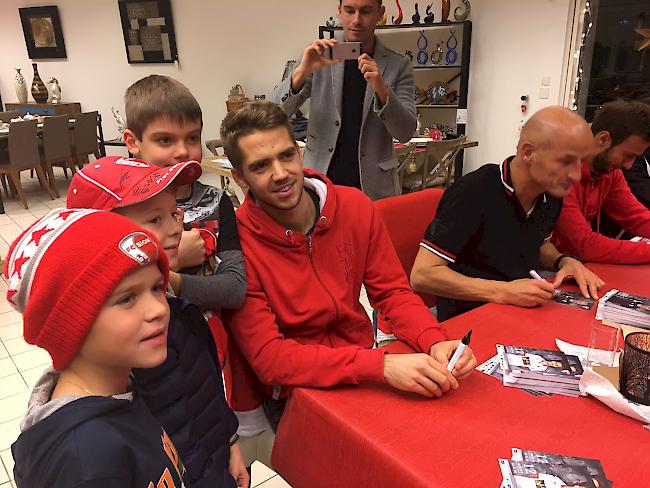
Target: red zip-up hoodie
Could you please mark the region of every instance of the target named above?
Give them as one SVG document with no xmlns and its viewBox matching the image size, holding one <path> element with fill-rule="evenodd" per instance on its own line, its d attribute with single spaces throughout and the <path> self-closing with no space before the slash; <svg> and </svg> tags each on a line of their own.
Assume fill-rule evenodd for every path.
<svg viewBox="0 0 650 488">
<path fill-rule="evenodd" d="M 364 381 L 384 382 L 382 349 L 373 349 L 372 325 L 359 299 L 361 284 L 365 284 L 370 303 L 392 319 L 396 336 L 417 350 L 428 352 L 432 344 L 446 339 L 445 333 L 419 297 L 411 289 L 386 230 L 370 199 L 356 189 L 334 185 L 323 175 L 305 169 L 305 186 L 314 190 L 320 198 L 320 214 L 310 237 L 288 230 L 276 222 L 249 197 L 236 213 L 241 242 L 245 257 L 248 281 L 247 298 L 239 310 L 228 313 L 229 327 L 246 358 L 273 398 L 286 396 L 287 390 L 280 387 L 300 386 L 327 387 L 339 384 L 357 384 Z"/>
<path fill-rule="evenodd" d="M 611 173 L 593 176 L 588 165 L 583 164 L 581 180 L 574 184 L 570 192 L 564 199 L 563 208 L 554 230 L 553 241 L 561 252 L 575 256 L 582 261 L 618 264 L 638 264 L 650 262 L 650 245 L 643 242 L 634 242 L 606 237 L 599 233 L 601 212 L 605 212 L 611 219 L 625 230 L 639 236 L 650 237 L 650 211 L 639 202 L 631 192 L 621 170 L 617 169 Z M 590 223 L 596 218 L 596 231 L 593 231 Z"/>
</svg>

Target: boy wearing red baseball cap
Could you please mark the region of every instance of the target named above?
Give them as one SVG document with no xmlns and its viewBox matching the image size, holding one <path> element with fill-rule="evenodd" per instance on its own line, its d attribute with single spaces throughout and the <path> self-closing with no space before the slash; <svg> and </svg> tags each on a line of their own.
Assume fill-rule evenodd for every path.
<svg viewBox="0 0 650 488">
<path fill-rule="evenodd" d="M 159 423 L 151 414 L 130 379 L 131 369 L 156 367 L 165 360 L 169 310 L 164 292 L 168 278 L 168 260 L 154 236 L 122 216 L 88 209 L 70 210 L 58 209 L 52 211 L 28 228 L 11 246 L 4 273 L 8 281 L 7 300 L 23 315 L 25 340 L 47 350 L 52 357 L 53 367 L 47 369 L 33 390 L 27 414 L 21 425 L 21 434 L 12 446 L 15 479 L 18 487 L 181 486 L 188 482 L 185 469 L 174 446 Z"/>
<path fill-rule="evenodd" d="M 182 297 L 168 296 L 171 313 L 167 342 L 168 356 L 162 364 L 154 368 L 134 370 L 135 381 L 148 407 L 172 439 L 185 463 L 192 486 L 229 487 L 248 485 L 249 478 L 237 442 L 237 419 L 225 400 L 221 370 L 215 342 L 200 310 Z M 177 256 L 182 227 L 176 207 L 175 191 L 177 186 L 190 184 L 201 176 L 201 167 L 196 161 L 190 161 L 162 168 L 137 159 L 116 157 L 104 157 L 78 171 L 72 179 L 68 193 L 67 204 L 69 208 L 93 208 L 121 214 L 155 235 L 168 257 L 171 270 L 178 265 Z"/>
</svg>

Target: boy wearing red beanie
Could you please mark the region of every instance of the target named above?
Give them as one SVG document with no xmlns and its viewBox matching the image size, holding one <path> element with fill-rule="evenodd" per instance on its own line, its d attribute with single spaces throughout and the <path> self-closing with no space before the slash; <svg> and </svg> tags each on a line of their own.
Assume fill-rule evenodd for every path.
<svg viewBox="0 0 650 488">
<path fill-rule="evenodd" d="M 18 487 L 183 486 L 187 479 L 184 466 L 168 436 L 148 410 L 130 379 L 131 368 L 153 368 L 165 360 L 169 310 L 164 293 L 168 278 L 168 261 L 155 237 L 121 216 L 87 209 L 73 210 L 56 209 L 37 221 L 12 244 L 4 271 L 8 284 L 7 300 L 23 315 L 25 340 L 47 350 L 52 357 L 54 369 L 47 369 L 34 388 L 20 436 L 12 446 L 15 479 Z M 101 231 L 102 239 L 94 238 Z"/>
<path fill-rule="evenodd" d="M 237 419 L 225 400 L 222 376 L 214 340 L 200 310 L 182 298 L 168 296 L 168 302 L 171 310 L 167 343 L 167 359 L 155 368 L 133 370 L 135 381 L 148 407 L 170 436 L 186 466 L 191 486 L 224 487 L 247 486 L 249 479 L 237 441 Z M 177 186 L 191 184 L 201 176 L 201 167 L 196 161 L 189 161 L 162 168 L 137 159 L 116 157 L 104 157 L 85 167 L 74 175 L 69 188 L 67 202 L 69 208 L 93 208 L 121 214 L 150 232 L 158 239 L 167 255 L 172 270 L 178 266 L 177 254 L 182 228 L 176 206 L 175 191 Z"/>
</svg>

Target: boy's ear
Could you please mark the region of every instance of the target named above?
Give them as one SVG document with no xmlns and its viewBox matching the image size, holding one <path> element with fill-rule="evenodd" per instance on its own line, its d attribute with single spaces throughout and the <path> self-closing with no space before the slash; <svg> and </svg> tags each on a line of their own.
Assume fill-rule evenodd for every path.
<svg viewBox="0 0 650 488">
<path fill-rule="evenodd" d="M 128 151 L 135 156 L 139 156 L 140 150 L 139 145 L 139 141 L 135 134 L 130 129 L 126 129 L 123 134 L 123 139 L 126 145 Z"/>
</svg>

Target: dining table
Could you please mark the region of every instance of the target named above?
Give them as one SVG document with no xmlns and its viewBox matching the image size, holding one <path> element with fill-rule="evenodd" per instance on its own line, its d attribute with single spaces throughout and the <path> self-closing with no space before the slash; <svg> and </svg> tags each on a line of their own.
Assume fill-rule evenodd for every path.
<svg viewBox="0 0 650 488">
<path fill-rule="evenodd" d="M 293 391 L 277 431 L 272 457 L 272 467 L 291 485 L 297 487 L 415 487 L 499 487 L 502 479 L 498 458 L 510 459 L 512 447 L 600 460 L 608 476 L 618 488 L 650 486 L 650 434 L 641 422 L 618 413 L 591 396 L 574 398 L 555 394 L 535 396 L 523 390 L 504 386 L 500 380 L 478 371 L 460 381 L 460 387 L 436 400 L 397 391 L 387 385 L 367 384 L 322 389 L 298 387 Z M 590 333 L 595 322 L 596 305 L 586 311 L 551 301 L 540 307 L 531 309 L 499 304 L 488 304 L 443 322 L 449 338 L 460 338 L 472 329 L 471 346 L 479 363 L 495 356 L 497 344 L 557 350 L 556 339 L 583 346 L 588 345 Z M 627 265 L 587 264 L 589 268 L 606 282 L 604 291 L 614 288 L 650 297 L 650 265 Z M 386 347 L 393 354 L 413 352 L 406 344 L 396 342 Z M 577 290 L 565 283 L 562 288 Z"/>
</svg>

